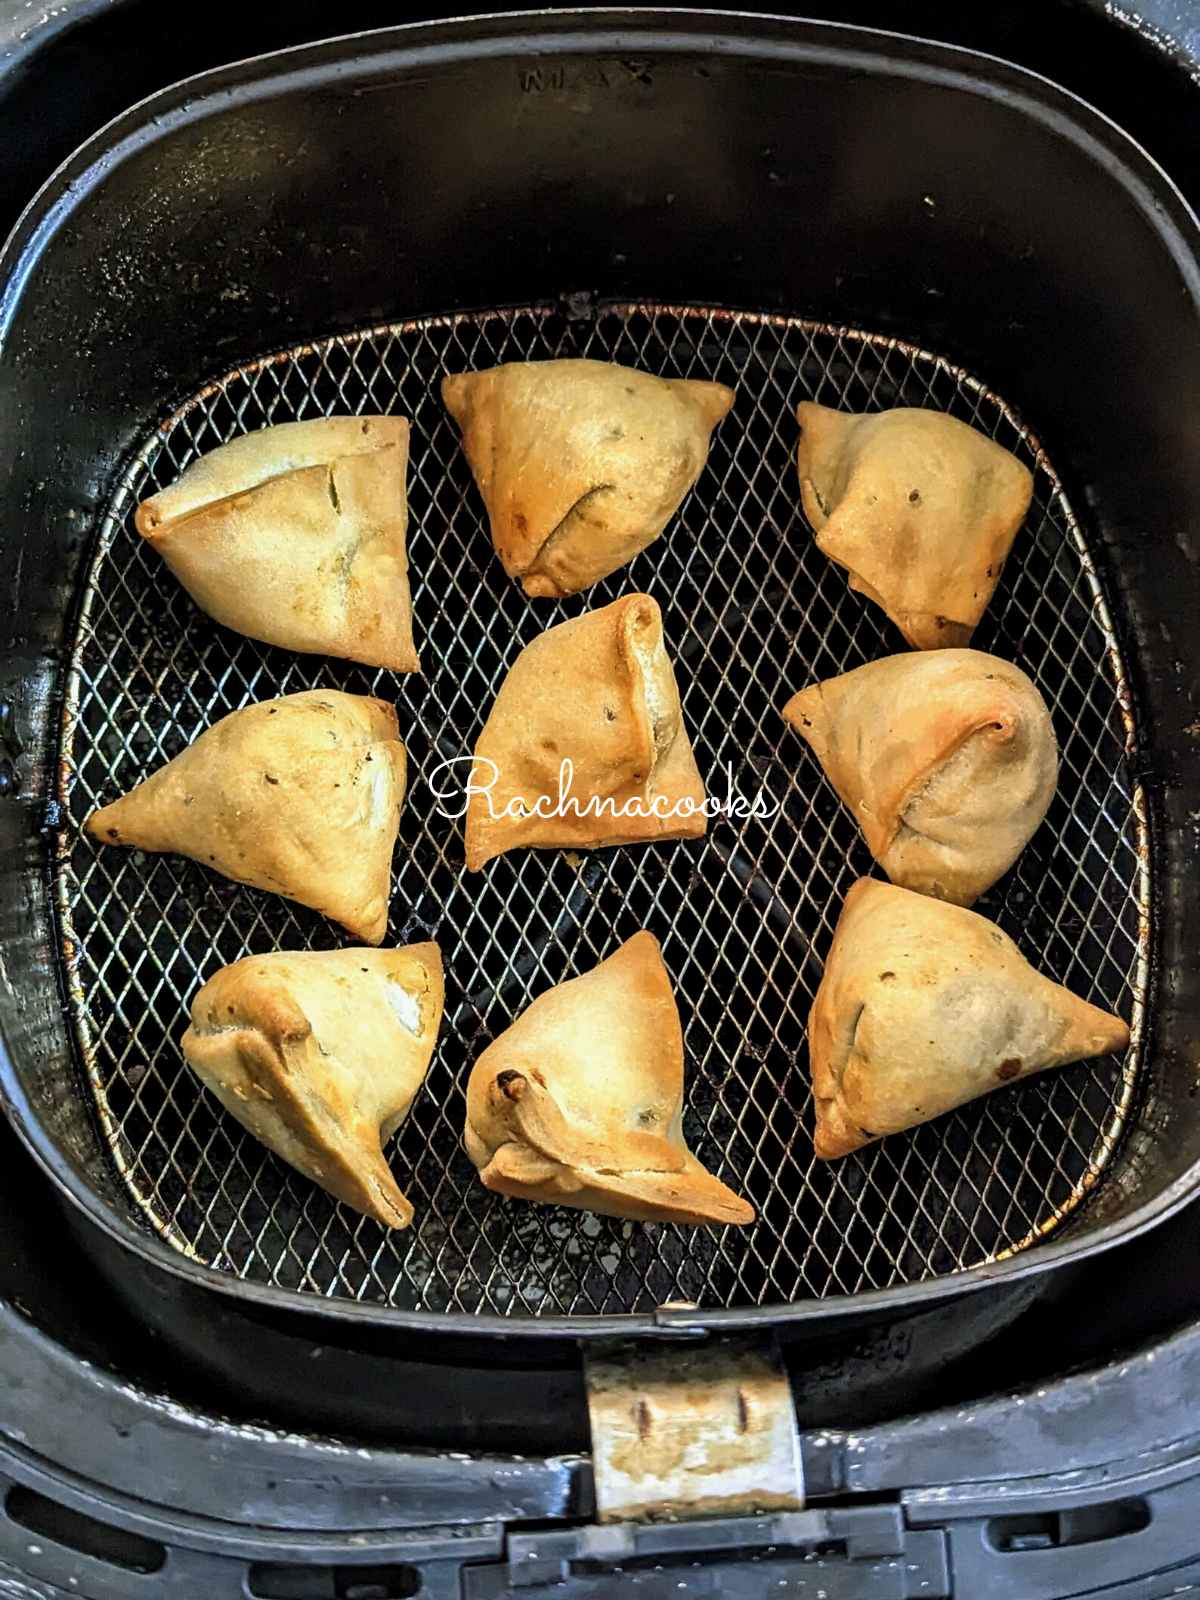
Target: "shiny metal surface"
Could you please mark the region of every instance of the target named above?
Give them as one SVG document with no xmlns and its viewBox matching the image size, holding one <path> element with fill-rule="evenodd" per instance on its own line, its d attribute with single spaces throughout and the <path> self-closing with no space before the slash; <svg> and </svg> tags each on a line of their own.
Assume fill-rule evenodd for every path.
<svg viewBox="0 0 1200 1600">
<path fill-rule="evenodd" d="M 1144 807 L 1125 766 L 1135 709 L 1086 541 L 1049 462 L 1009 408 L 958 367 L 896 341 L 786 318 L 677 307 L 578 304 L 404 323 L 342 336 L 239 367 L 182 406 L 143 446 L 115 489 L 81 607 L 63 730 L 63 790 L 77 823 L 238 705 L 320 684 L 394 698 L 410 756 L 410 785 L 396 858 L 390 939 L 439 938 L 448 966 L 443 1039 L 423 1090 L 389 1150 L 396 1175 L 418 1211 L 412 1230 L 391 1234 L 339 1206 L 260 1148 L 196 1084 L 177 1050 L 190 995 L 217 967 L 252 951 L 338 945 L 339 930 L 293 904 L 228 882 L 187 861 L 74 844 L 55 878 L 72 1015 L 97 1120 L 135 1210 L 182 1251 L 227 1272 L 297 1290 L 424 1309 L 613 1314 L 679 1300 L 738 1307 L 849 1293 L 948 1273 L 1028 1246 L 1076 1208 L 1102 1176 L 1136 1100 L 1152 892 Z M 853 409 L 931 403 L 985 428 L 1035 467 L 1035 502 L 975 644 L 1019 662 L 1046 694 L 1062 750 L 1061 787 L 1046 822 L 1013 870 L 980 904 L 1045 972 L 1132 1021 L 1131 1052 L 1022 1084 L 833 1165 L 814 1160 L 803 1026 L 845 889 L 872 861 L 811 755 L 777 713 L 793 690 L 901 647 L 899 636 L 814 547 L 798 506 L 793 405 L 804 397 Z M 399 411 L 413 419 L 409 542 L 422 679 L 278 651 L 229 634 L 203 617 L 132 528 L 132 507 L 196 455 L 245 429 L 333 411 Z M 484 1192 L 460 1147 L 463 1084 L 475 1055 L 541 990 L 588 967 L 643 925 L 658 935 L 677 991 L 687 1047 L 687 1134 L 698 1156 L 760 1208 L 756 1227 L 722 1232 L 639 1225 L 508 1201 Z M 441 816 L 426 778 L 439 759 L 469 752 L 508 663 L 544 627 L 638 588 L 660 600 L 698 761 L 712 792 L 765 793 L 783 808 L 772 819 L 718 820 L 704 841 L 600 853 L 516 853 L 467 878 L 459 824 Z M 503 575 L 437 382 L 445 371 L 564 354 L 606 357 L 669 374 L 714 376 L 739 386 L 702 478 L 662 540 L 589 593 L 560 604 L 532 603 Z"/>
<path fill-rule="evenodd" d="M 787 1372 L 772 1340 L 735 1339 L 653 1347 L 609 1342 L 587 1354 L 585 1365 L 596 1510 L 600 1523 L 666 1521 L 802 1510 L 805 1503 L 803 1458 L 795 1402 Z"/>
</svg>

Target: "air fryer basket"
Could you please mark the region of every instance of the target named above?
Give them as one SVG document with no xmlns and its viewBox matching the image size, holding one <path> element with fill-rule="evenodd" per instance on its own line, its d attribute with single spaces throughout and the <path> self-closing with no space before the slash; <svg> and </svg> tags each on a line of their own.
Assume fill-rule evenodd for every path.
<svg viewBox="0 0 1200 1600">
<path fill-rule="evenodd" d="M 965 53 L 818 25 L 686 16 L 611 19 L 598 14 L 426 27 L 320 46 L 208 76 L 131 112 L 61 174 L 9 244 L 0 402 L 9 540 L 21 559 L 32 630 L 16 688 L 26 767 L 22 817 L 45 834 L 50 881 L 6 814 L 9 868 L 25 884 L 20 927 L 42 962 L 8 998 L 6 1088 L 18 1127 L 66 1191 L 129 1249 L 230 1292 L 348 1315 L 487 1326 L 490 1314 L 565 1331 L 684 1299 L 689 1323 L 899 1304 L 1042 1267 L 1140 1228 L 1195 1190 L 1200 1140 L 1195 1078 L 1195 922 L 1182 871 L 1197 800 L 1194 683 L 1200 477 L 1182 425 L 1200 390 L 1194 221 L 1160 172 L 1112 127 L 1039 79 Z M 1036 505 L 977 643 L 1019 661 L 1044 687 L 1064 752 L 1063 782 L 1051 817 L 1012 875 L 984 902 L 1046 970 L 1132 1019 L 1130 1058 L 1069 1069 L 830 1167 L 810 1158 L 802 1024 L 842 893 L 870 860 L 808 754 L 778 721 L 778 703 L 799 685 L 894 649 L 899 641 L 812 546 L 796 507 L 791 407 L 805 395 L 851 407 L 933 402 L 975 421 L 1037 465 Z M 320 919 L 172 860 L 94 851 L 75 837 L 79 817 L 235 705 L 320 681 L 396 698 L 416 771 L 397 858 L 392 937 L 440 936 L 452 979 L 439 1062 L 397 1145 L 396 1170 L 419 1208 L 418 1228 L 395 1239 L 339 1210 L 229 1128 L 179 1065 L 175 1043 L 198 978 L 248 949 L 339 940 Z M 411 557 L 428 679 L 404 681 L 238 641 L 201 618 L 129 529 L 132 502 L 201 449 L 261 423 L 338 409 L 399 411 L 414 417 Z M 469 748 L 505 664 L 543 626 L 636 586 L 661 599 L 702 767 L 783 802 L 774 822 L 713 828 L 706 842 L 585 857 L 524 853 L 464 880 L 457 828 L 435 814 L 421 768 Z M 701 1156 L 760 1205 L 761 1221 L 745 1234 L 634 1227 L 487 1197 L 455 1145 L 471 1057 L 538 991 L 595 960 L 642 924 L 658 933 L 680 997 L 689 1052 L 689 1132 Z M 740 398 L 677 525 L 631 569 L 562 608 L 532 606 L 500 576 L 436 383 L 444 370 L 557 353 L 587 353 L 737 382 Z M 62 1008 L 47 993 L 60 915 Z"/>
<path fill-rule="evenodd" d="M 165 1238 L 202 1261 L 282 1287 L 426 1309 L 526 1314 L 631 1311 L 682 1299 L 718 1308 L 885 1287 L 975 1264 L 1032 1243 L 1081 1203 L 1107 1167 L 1134 1099 L 1151 904 L 1143 803 L 1123 769 L 1135 735 L 1127 680 L 1078 526 L 1051 468 L 1002 403 L 946 363 L 899 344 L 774 317 L 577 303 L 571 318 L 538 309 L 441 319 L 327 341 L 238 369 L 172 416 L 122 476 L 86 589 L 67 697 L 61 783 L 75 824 L 230 709 L 271 694 L 328 684 L 396 699 L 414 770 L 398 845 L 390 938 L 437 937 L 447 964 L 447 1012 L 436 1062 L 398 1141 L 393 1163 L 418 1212 L 413 1229 L 389 1234 L 290 1173 L 200 1092 L 177 1046 L 191 993 L 221 963 L 263 950 L 336 945 L 337 930 L 301 908 L 220 882 L 184 860 L 101 850 L 70 831 L 59 880 L 74 1018 L 103 1136 L 134 1200 Z M 1135 1022 L 1129 1056 L 1046 1077 L 838 1164 L 815 1159 L 803 1026 L 846 887 L 872 864 L 856 829 L 778 709 L 789 689 L 903 646 L 811 543 L 797 511 L 794 406 L 801 394 L 857 410 L 887 404 L 940 404 L 1021 451 L 1036 472 L 1036 503 L 977 643 L 1015 659 L 1039 680 L 1062 734 L 1061 792 L 1046 827 L 987 905 L 1043 969 Z M 206 448 L 245 429 L 328 410 L 399 409 L 414 420 L 410 550 L 427 676 L 413 679 L 268 649 L 215 628 L 170 580 L 130 524 L 133 505 Z M 686 1131 L 704 1161 L 752 1199 L 761 1220 L 750 1230 L 652 1227 L 505 1200 L 484 1190 L 460 1147 L 465 1077 L 477 1052 L 545 987 L 592 965 L 643 925 L 659 934 L 684 1016 L 690 1069 Z M 694 745 L 712 793 L 764 794 L 776 816 L 719 821 L 703 843 L 579 856 L 526 852 L 466 876 L 459 827 L 437 807 L 435 764 L 468 753 L 513 654 L 546 624 L 639 587 L 660 596 Z M 701 482 L 668 535 L 630 569 L 563 607 L 533 606 L 500 569 L 437 381 L 445 370 L 570 353 L 737 383 L 740 397 Z"/>
</svg>

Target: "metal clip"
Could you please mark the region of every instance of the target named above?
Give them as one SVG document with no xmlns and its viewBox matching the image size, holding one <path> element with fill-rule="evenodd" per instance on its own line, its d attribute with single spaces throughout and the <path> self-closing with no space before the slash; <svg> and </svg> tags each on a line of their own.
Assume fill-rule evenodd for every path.
<svg viewBox="0 0 1200 1600">
<path fill-rule="evenodd" d="M 732 1338 L 695 1348 L 630 1346 L 607 1347 L 587 1358 L 585 1368 L 592 1439 L 597 1512 L 600 1522 L 691 1518 L 804 1508 L 802 1457 L 791 1387 L 774 1344 Z"/>
</svg>

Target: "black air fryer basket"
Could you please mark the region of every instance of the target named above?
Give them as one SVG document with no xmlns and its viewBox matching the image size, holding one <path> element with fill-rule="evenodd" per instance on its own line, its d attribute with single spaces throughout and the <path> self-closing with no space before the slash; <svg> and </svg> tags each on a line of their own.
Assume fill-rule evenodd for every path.
<svg viewBox="0 0 1200 1600">
<path fill-rule="evenodd" d="M 161 1269 L 249 1301 L 382 1325 L 578 1336 L 899 1311 L 1097 1251 L 1167 1215 L 1200 1185 L 1200 910 L 1194 890 L 1200 786 L 1200 712 L 1188 702 L 1200 612 L 1200 273 L 1197 222 L 1162 171 L 1116 127 L 1051 83 L 983 56 L 852 29 L 722 15 L 594 12 L 472 22 L 346 38 L 214 72 L 157 95 L 109 126 L 60 170 L 22 220 L 1 263 L 0 439 L 5 549 L 19 552 L 6 646 L 13 672 L 3 843 L 16 967 L 0 990 L 5 1096 L 17 1129 L 60 1188 L 112 1240 L 117 1273 Z M 1064 763 L 1052 812 L 1019 863 L 981 904 L 1045 972 L 1131 1021 L 1128 1057 L 1066 1068 L 832 1165 L 813 1160 L 804 1023 L 844 892 L 871 860 L 817 767 L 777 714 L 794 690 L 902 646 L 815 547 L 798 508 L 794 407 L 804 397 L 851 409 L 933 404 L 989 432 L 1034 469 L 1035 502 L 976 643 L 1024 666 L 1050 703 Z M 79 822 L 236 706 L 321 683 L 395 700 L 413 772 L 396 854 L 390 940 L 437 937 L 447 960 L 447 1016 L 434 1069 L 389 1154 L 418 1215 L 412 1231 L 391 1236 L 304 1183 L 235 1127 L 193 1081 L 177 1050 L 191 993 L 218 966 L 249 952 L 339 944 L 338 930 L 293 904 L 218 880 L 180 859 L 94 849 Z M 132 530 L 131 508 L 200 453 L 250 428 L 335 411 L 396 411 L 413 419 L 410 552 L 422 679 L 268 649 L 203 618 Z M 744 1233 L 622 1223 L 486 1194 L 459 1148 L 465 1077 L 477 1052 L 543 989 L 589 967 L 643 925 L 659 936 L 680 1003 L 687 1053 L 686 1133 L 702 1161 L 754 1201 L 760 1220 Z M 701 842 L 598 853 L 519 853 L 466 877 L 459 826 L 440 815 L 423 773 L 471 748 L 507 664 L 544 627 L 638 588 L 661 601 L 689 729 L 711 792 L 763 790 L 781 808 L 771 820 L 720 821 Z M 662 541 L 586 595 L 558 605 L 531 603 L 502 574 L 437 384 L 443 372 L 558 354 L 596 356 L 738 387 L 702 478 Z"/>
</svg>

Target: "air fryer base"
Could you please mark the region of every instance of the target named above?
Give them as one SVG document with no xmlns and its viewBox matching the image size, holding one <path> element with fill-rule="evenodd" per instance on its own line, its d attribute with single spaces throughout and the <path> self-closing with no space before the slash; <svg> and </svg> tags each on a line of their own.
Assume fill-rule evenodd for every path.
<svg viewBox="0 0 1200 1600">
<path fill-rule="evenodd" d="M 517 1572 L 537 1599 L 530 1555 L 553 1562 L 556 1582 L 570 1574 L 570 1558 L 596 1561 L 590 1469 L 582 1455 L 507 1454 L 481 1439 L 453 1451 L 404 1449 L 384 1440 L 326 1439 L 192 1405 L 77 1358 L 58 1338 L 6 1305 L 0 1308 L 0 1386 L 8 1397 L 0 1462 L 0 1579 L 9 1565 L 34 1583 L 40 1600 L 60 1590 L 121 1600 L 162 1590 L 223 1597 L 321 1592 L 386 1580 L 385 1595 L 421 1592 L 437 1600 L 507 1593 Z M 1200 1386 L 1200 1332 L 1194 1329 L 1072 1377 L 1010 1390 L 994 1383 L 1014 1348 L 1030 1345 L 1021 1322 L 980 1351 L 991 1399 L 960 1392 L 924 1415 L 862 1427 L 808 1424 L 801 1437 L 810 1512 L 777 1527 L 752 1518 L 708 1527 L 714 1551 L 668 1526 L 656 1535 L 662 1594 L 671 1596 L 719 1553 L 723 1594 L 761 1596 L 764 1577 L 794 1583 L 819 1576 L 830 1595 L 950 1593 L 938 1578 L 952 1571 L 957 1595 L 1018 1593 L 1026 1600 L 1103 1590 L 1111 1598 L 1124 1580 L 1146 1579 L 1138 1595 L 1158 1595 L 1196 1580 L 1195 1508 L 1200 1501 L 1200 1439 L 1187 1437 L 1179 1400 Z M 1184 1280 L 1199 1264 L 1192 1232 L 1168 1223 L 1151 1235 L 1164 1252 L 1141 1251 L 1143 1267 Z M 254 1340 L 254 1324 L 224 1297 L 209 1296 L 230 1318 L 212 1334 Z M 605 1593 L 605 1570 L 593 1568 L 555 1596 Z M 289 1353 L 321 1370 L 327 1350 L 316 1343 Z M 1064 1335 L 1042 1348 L 1057 1363 L 1075 1340 Z M 527 1403 L 503 1376 L 498 1382 L 512 1406 Z M 1094 1259 L 1079 1268 L 1099 1281 L 1103 1264 Z M 1072 1309 L 1086 1318 L 1087 1302 L 1076 1295 Z M 803 1413 L 805 1383 L 792 1376 Z M 907 1589 L 893 1575 L 913 1570 Z"/>
</svg>

